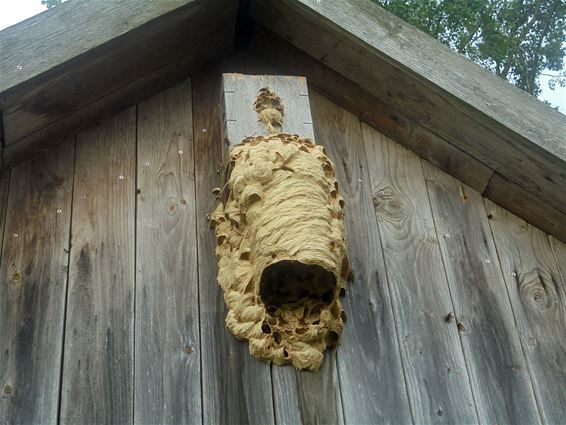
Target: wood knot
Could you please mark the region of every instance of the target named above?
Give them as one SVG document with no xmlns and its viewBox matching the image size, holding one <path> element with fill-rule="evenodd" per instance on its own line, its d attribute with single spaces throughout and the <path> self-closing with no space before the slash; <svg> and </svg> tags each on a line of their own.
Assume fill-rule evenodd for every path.
<svg viewBox="0 0 566 425">
<path fill-rule="evenodd" d="M 536 269 L 516 277 L 518 288 L 522 300 L 533 308 L 539 311 L 545 311 L 551 309 L 556 304 L 558 304 L 556 285 L 552 277 L 549 273 L 542 269 L 536 268 Z"/>
<path fill-rule="evenodd" d="M 403 195 L 391 187 L 386 187 L 377 191 L 373 196 L 373 201 L 375 212 L 378 218 L 386 221 L 395 222 L 403 222 L 409 214 L 410 210 L 410 201 Z"/>
<path fill-rule="evenodd" d="M 253 105 L 254 109 L 259 115 L 259 121 L 263 122 L 267 127 L 269 133 L 273 134 L 281 132 L 284 114 L 284 106 L 280 97 L 268 87 L 265 87 L 260 89 L 259 93 Z"/>
<path fill-rule="evenodd" d="M 12 389 L 11 385 L 7 384 L 6 386 L 5 384 L 3 391 L 5 395 L 9 396 L 13 394 L 13 387 Z"/>
</svg>

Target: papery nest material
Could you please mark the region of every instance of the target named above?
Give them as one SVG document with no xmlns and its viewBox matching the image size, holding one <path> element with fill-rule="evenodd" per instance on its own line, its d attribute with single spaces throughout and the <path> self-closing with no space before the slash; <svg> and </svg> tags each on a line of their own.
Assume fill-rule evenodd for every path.
<svg viewBox="0 0 566 425">
<path fill-rule="evenodd" d="M 216 253 L 219 259 L 218 281 L 224 293 L 224 298 L 228 311 L 225 324 L 238 339 L 248 339 L 250 352 L 254 357 L 279 364 L 291 363 L 298 369 L 318 370 L 323 360 L 325 349 L 338 343 L 346 317 L 337 296 L 343 295 L 349 273 L 343 220 L 345 203 L 339 193 L 333 165 L 322 147 L 313 143 L 310 139 L 288 134 L 273 134 L 268 136 L 249 137 L 231 150 L 229 160 L 231 172 L 216 210 L 211 214 L 210 223 L 215 230 L 217 242 Z M 259 94 L 272 102 L 274 98 L 271 91 L 266 88 Z M 276 102 L 269 105 L 283 115 Z"/>
</svg>

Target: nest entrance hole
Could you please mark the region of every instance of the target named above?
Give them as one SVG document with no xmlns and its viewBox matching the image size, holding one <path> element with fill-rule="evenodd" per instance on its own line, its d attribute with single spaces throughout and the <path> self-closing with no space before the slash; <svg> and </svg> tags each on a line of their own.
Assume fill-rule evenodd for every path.
<svg viewBox="0 0 566 425">
<path fill-rule="evenodd" d="M 260 295 L 265 305 L 279 307 L 284 305 L 303 304 L 307 302 L 329 304 L 333 301 L 337 284 L 334 274 L 320 266 L 305 264 L 298 261 L 288 260 L 283 260 L 274 263 L 265 268 L 262 273 L 260 287 Z"/>
</svg>

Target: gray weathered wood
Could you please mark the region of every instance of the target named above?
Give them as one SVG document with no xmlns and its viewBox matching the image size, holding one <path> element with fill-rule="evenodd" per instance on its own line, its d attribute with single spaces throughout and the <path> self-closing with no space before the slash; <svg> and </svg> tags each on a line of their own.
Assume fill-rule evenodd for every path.
<svg viewBox="0 0 566 425">
<path fill-rule="evenodd" d="M 237 56 L 229 59 L 222 65 L 217 65 L 204 70 L 192 78 L 196 192 L 198 265 L 199 271 L 199 294 L 202 365 L 203 423 L 209 424 L 269 424 L 274 422 L 270 366 L 251 357 L 246 343 L 237 341 L 224 326 L 226 313 L 222 292 L 217 284 L 217 259 L 214 254 L 216 243 L 213 232 L 209 227 L 207 216 L 215 207 L 217 202 L 211 190 L 219 184 L 220 178 L 217 171 L 220 167 L 222 145 L 220 127 L 221 117 L 220 100 L 221 86 L 221 72 L 244 71 L 245 63 Z"/>
<path fill-rule="evenodd" d="M 77 141 L 73 197 L 72 242 L 70 258 L 63 375 L 60 418 L 62 424 L 89 423 L 108 423 L 131 424 L 133 411 L 134 323 L 135 180 L 136 176 L 135 159 L 136 107 L 126 110 L 103 122 L 99 126 L 78 134 Z"/>
<path fill-rule="evenodd" d="M 566 341 L 563 337 L 566 326 L 566 285 L 561 280 L 555 258 L 547 235 L 518 217 L 498 206 L 489 200 L 484 201 L 496 244 L 498 255 L 514 314 L 516 323 L 537 399 L 544 422 L 548 424 L 557 424 L 566 423 L 566 381 Z"/>
<path fill-rule="evenodd" d="M 347 232 L 348 251 L 354 278 L 343 300 L 347 321 L 337 355 L 341 395 L 346 423 L 358 424 L 407 424 L 412 422 L 404 379 L 398 341 L 379 236 L 375 222 L 372 206 L 367 163 L 363 145 L 359 119 L 315 92 L 311 91 L 311 101 L 317 142 L 326 148 L 330 157 L 335 163 L 340 192 L 346 203 L 345 223 Z"/>
<path fill-rule="evenodd" d="M 537 423 L 541 420 L 515 323 L 509 299 L 499 264 L 495 246 L 481 195 L 429 164 L 423 161 L 424 172 L 438 238 L 447 275 L 454 307 L 454 318 L 445 325 L 454 327 L 458 323 L 463 323 L 464 331 L 460 333 L 480 422 L 488 424 Z"/>
<path fill-rule="evenodd" d="M 335 350 L 328 350 L 325 354 L 325 360 L 320 370 L 316 374 L 304 371 L 298 371 L 290 366 L 279 367 L 272 365 L 273 399 L 277 424 L 312 424 L 317 423 L 342 424 L 344 420 L 341 401 L 341 393 L 337 367 Z M 274 67 L 257 56 L 247 50 L 245 54 L 246 60 L 246 73 L 251 74 L 266 74 L 281 75 Z M 305 105 L 302 101 L 298 106 L 300 109 L 308 108 L 304 114 L 312 121 L 309 103 Z M 298 122 L 299 132 L 302 123 Z M 297 111 L 293 111 L 294 115 L 298 115 Z M 293 134 L 296 130 L 289 129 Z"/>
<path fill-rule="evenodd" d="M 336 361 L 336 350 L 327 350 L 323 364 L 320 370 L 315 373 L 295 370 L 290 366 L 272 366 L 273 392 L 276 422 L 278 424 L 344 424 L 340 392 L 340 386 Z"/>
<path fill-rule="evenodd" d="M 42 14 L 0 32 L 0 72 L 3 76 L 0 92 L 4 122 L 5 145 L 12 144 L 38 130 L 75 112 L 79 109 L 147 74 L 169 65 L 186 61 L 186 57 L 193 57 L 193 63 L 203 64 L 218 55 L 232 51 L 237 4 L 229 0 L 170 0 L 166 1 L 132 0 L 119 1 L 105 0 L 94 2 L 87 0 L 75 0 L 43 15 Z"/>
<path fill-rule="evenodd" d="M 179 60 L 148 73 L 103 96 L 59 119 L 5 147 L 3 154 L 4 166 L 11 166 L 17 164 L 26 158 L 35 155 L 37 150 L 48 148 L 59 141 L 61 136 L 68 134 L 72 134 L 92 126 L 96 123 L 117 113 L 123 109 L 186 78 L 190 72 L 214 57 L 224 52 L 221 45 L 223 39 L 213 38 L 209 40 L 210 49 L 198 55 L 187 55 Z"/>
<path fill-rule="evenodd" d="M 446 324 L 443 317 L 454 310 L 439 247 L 420 160 L 417 156 L 367 125 L 362 125 L 363 136 L 368 162 L 371 191 L 383 249 L 387 274 L 391 289 L 393 304 L 401 344 L 401 353 L 405 370 L 410 401 L 416 423 L 474 423 L 478 421 L 461 343 L 455 323 Z"/>
<path fill-rule="evenodd" d="M 248 75 L 233 73 L 223 74 L 222 88 L 224 139 L 232 146 L 240 143 L 244 137 L 269 134 L 265 124 L 258 119 L 258 115 L 253 106 L 261 88 L 268 87 L 278 95 L 283 101 L 284 111 L 283 123 L 281 133 L 298 134 L 305 137 L 314 138 L 306 79 L 302 77 L 263 75 Z"/>
<path fill-rule="evenodd" d="M 553 249 L 562 280 L 562 285 L 566 285 L 566 243 L 560 241 L 552 237 L 550 237 L 551 244 Z"/>
<path fill-rule="evenodd" d="M 13 169 L 8 200 L 0 276 L 0 392 L 0 422 L 6 424 L 38 424 L 57 423 L 64 326 L 65 299 L 67 287 L 67 277 L 73 170 L 74 138 L 60 145 L 55 149 Z M 6 193 L 0 186 L 0 197 L 3 207 Z"/>
<path fill-rule="evenodd" d="M 566 175 L 564 171 L 566 164 L 566 117 L 461 56 L 369 1 L 349 0 L 326 0 L 319 2 L 308 0 L 251 0 L 251 14 L 256 20 L 376 96 L 486 165 L 559 210 L 566 211 Z"/>
<path fill-rule="evenodd" d="M 138 183 L 136 239 L 135 377 L 134 423 L 200 424 L 202 418 L 200 380 L 201 353 L 199 344 L 198 281 L 196 242 L 196 225 L 191 84 L 187 80 L 141 103 L 138 108 L 138 144 L 137 167 Z"/>
<path fill-rule="evenodd" d="M 328 98 L 402 145 L 412 150 L 430 162 L 478 191 L 483 192 L 493 172 L 489 167 L 464 152 L 415 121 L 408 118 L 382 100 L 368 92 L 366 88 L 359 86 L 304 52 L 263 27 L 258 26 L 254 32 L 250 47 L 253 52 L 276 66 L 280 71 L 294 75 L 304 75 L 307 79 L 309 87 L 314 87 Z"/>
<path fill-rule="evenodd" d="M 8 169 L 0 171 L 0 240 L 3 240 L 4 223 L 5 215 L 7 211 L 7 201 L 9 186 L 10 175 L 11 171 Z M 1 251 L 2 249 L 0 245 L 0 260 L 1 258 Z"/>
<path fill-rule="evenodd" d="M 495 173 L 490 180 L 488 185 L 485 190 L 484 196 L 495 202 L 495 203 L 535 225 L 545 232 L 551 234 L 566 242 L 566 213 L 543 203 L 536 196 L 520 187 L 497 173 Z"/>
</svg>

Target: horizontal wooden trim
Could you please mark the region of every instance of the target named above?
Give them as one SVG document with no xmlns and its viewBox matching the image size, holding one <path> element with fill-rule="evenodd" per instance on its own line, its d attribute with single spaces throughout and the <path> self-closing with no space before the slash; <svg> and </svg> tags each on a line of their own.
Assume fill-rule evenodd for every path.
<svg viewBox="0 0 566 425">
<path fill-rule="evenodd" d="M 544 202 L 563 212 L 566 210 L 566 117 L 442 45 L 369 1 L 353 0 L 325 0 L 318 3 L 312 0 L 251 0 L 250 13 L 255 20 L 375 96 L 404 115 L 500 174 L 518 186 L 538 196 Z"/>
<path fill-rule="evenodd" d="M 510 211 L 549 234 L 566 243 L 566 214 L 541 202 L 536 196 L 516 185 L 498 174 L 494 174 L 485 191 L 484 196 Z"/>
<path fill-rule="evenodd" d="M 160 70 L 170 65 L 187 63 L 187 56 L 195 56 L 190 60 L 195 63 L 203 63 L 233 50 L 237 3 L 230 0 L 129 0 L 117 2 L 113 0 L 75 0 L 0 32 L 1 47 L 0 70 L 3 76 L 0 97 L 0 102 L 4 123 L 4 145 L 9 146 L 30 138 L 33 133 L 51 134 L 46 128 L 76 113 L 87 106 L 149 74 L 158 75 Z"/>
<path fill-rule="evenodd" d="M 256 27 L 249 48 L 252 52 L 276 67 L 280 73 L 306 76 L 309 87 L 314 88 L 337 104 L 356 115 L 362 120 L 397 142 L 403 145 L 431 163 L 481 193 L 485 190 L 493 170 L 414 121 L 388 106 L 380 99 L 310 56 L 261 26 Z"/>
</svg>

